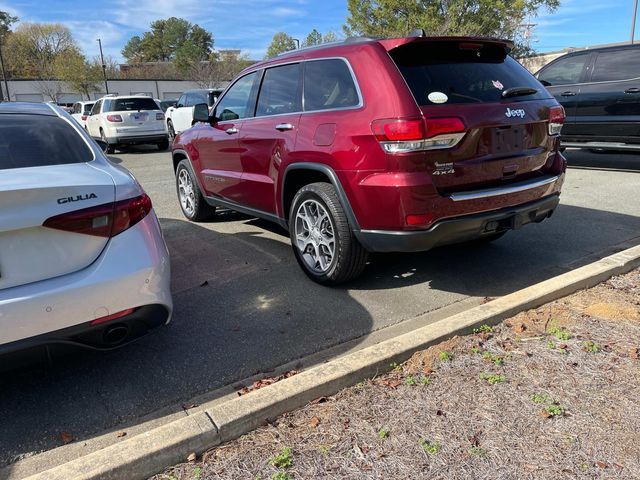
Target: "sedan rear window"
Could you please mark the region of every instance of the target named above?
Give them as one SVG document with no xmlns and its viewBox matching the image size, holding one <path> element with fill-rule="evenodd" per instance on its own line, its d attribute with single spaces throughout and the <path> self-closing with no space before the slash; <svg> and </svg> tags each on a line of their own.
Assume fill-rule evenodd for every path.
<svg viewBox="0 0 640 480">
<path fill-rule="evenodd" d="M 551 98 L 545 89 L 524 67 L 507 55 L 502 47 L 483 44 L 448 42 L 418 42 L 404 45 L 391 51 L 390 54 L 410 88 L 418 105 L 485 103 L 503 101 L 502 93 L 509 89 L 536 89 L 536 93 L 511 96 L 505 100 L 512 102 Z"/>
<path fill-rule="evenodd" d="M 68 164 L 83 163 L 94 160 L 93 154 L 78 132 L 64 120 L 55 116 L 16 114 L 0 114 L 0 170 Z"/>
<path fill-rule="evenodd" d="M 134 97 L 132 98 L 121 98 L 110 101 L 108 108 L 104 111 L 133 111 L 154 110 L 158 110 L 159 108 L 155 101 L 148 97 Z"/>
</svg>

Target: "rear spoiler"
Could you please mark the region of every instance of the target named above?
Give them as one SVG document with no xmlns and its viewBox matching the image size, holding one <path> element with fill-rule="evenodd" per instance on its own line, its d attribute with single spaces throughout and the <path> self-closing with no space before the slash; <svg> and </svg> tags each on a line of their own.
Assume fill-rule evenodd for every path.
<svg viewBox="0 0 640 480">
<path fill-rule="evenodd" d="M 381 45 L 388 51 L 395 49 L 404 45 L 415 43 L 449 43 L 472 44 L 478 44 L 504 48 L 507 54 L 514 48 L 514 44 L 512 40 L 486 37 L 443 36 L 417 36 L 415 37 L 409 37 L 385 39 L 378 40 Z"/>
</svg>

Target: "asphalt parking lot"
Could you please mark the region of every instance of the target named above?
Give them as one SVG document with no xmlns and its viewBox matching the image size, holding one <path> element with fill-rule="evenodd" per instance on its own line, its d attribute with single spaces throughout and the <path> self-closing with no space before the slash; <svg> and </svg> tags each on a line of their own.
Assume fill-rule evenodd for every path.
<svg viewBox="0 0 640 480">
<path fill-rule="evenodd" d="M 60 445 L 60 432 L 70 432 L 79 442 L 109 429 L 124 430 L 143 416 L 253 375 L 322 351 L 327 358 L 415 325 L 417 316 L 424 323 L 450 312 L 457 312 L 582 265 L 640 242 L 640 155 L 567 151 L 571 167 L 565 184 L 561 206 L 551 220 L 513 232 L 493 244 L 482 247 L 452 246 L 420 254 L 374 255 L 361 278 L 340 288 L 321 287 L 308 280 L 296 264 L 286 233 L 269 223 L 227 211 L 210 223 L 192 224 L 183 219 L 176 199 L 170 153 L 141 148 L 111 157 L 134 173 L 154 202 L 172 257 L 175 310 L 172 324 L 163 330 L 123 349 L 105 354 L 83 354 L 54 361 L 53 366 L 37 366 L 0 375 L 0 465 L 22 455 Z"/>
</svg>

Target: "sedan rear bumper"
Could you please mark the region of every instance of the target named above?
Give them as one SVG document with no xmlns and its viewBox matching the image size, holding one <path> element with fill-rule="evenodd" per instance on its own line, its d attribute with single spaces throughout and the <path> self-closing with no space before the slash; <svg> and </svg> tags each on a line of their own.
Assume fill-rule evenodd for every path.
<svg viewBox="0 0 640 480">
<path fill-rule="evenodd" d="M 438 246 L 463 242 L 492 235 L 502 231 L 519 228 L 529 223 L 538 223 L 551 216 L 559 203 L 559 195 L 553 195 L 537 201 L 522 205 L 489 212 L 464 216 L 440 221 L 427 230 L 415 231 L 401 231 L 363 230 L 354 233 L 362 245 L 371 252 L 416 252 L 429 250 Z"/>
<path fill-rule="evenodd" d="M 99 325 L 103 327 L 126 321 L 135 323 L 143 315 L 146 328 L 132 328 L 131 333 L 139 332 L 170 321 L 172 309 L 172 301 L 170 289 L 170 265 L 168 253 L 155 212 L 151 211 L 143 220 L 110 240 L 101 254 L 90 266 L 77 272 L 0 291 L 0 353 L 6 350 L 15 350 L 21 340 L 27 347 L 30 339 L 37 343 L 48 339 L 81 343 L 93 348 L 100 348 L 99 342 L 94 342 L 91 336 L 80 335 L 95 330 L 89 322 L 131 309 L 137 309 L 132 315 Z M 134 337 L 127 336 L 107 347 L 111 348 L 125 343 Z M 149 306 L 159 306 L 161 313 L 154 309 L 152 316 Z"/>
</svg>

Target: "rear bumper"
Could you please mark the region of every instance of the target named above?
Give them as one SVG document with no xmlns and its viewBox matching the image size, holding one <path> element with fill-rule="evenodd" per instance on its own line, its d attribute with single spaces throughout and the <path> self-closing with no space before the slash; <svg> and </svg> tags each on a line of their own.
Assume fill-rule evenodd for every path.
<svg viewBox="0 0 640 480">
<path fill-rule="evenodd" d="M 49 341 L 83 344 L 90 348 L 112 348 L 128 342 L 157 325 L 166 323 L 171 319 L 172 301 L 170 289 L 170 265 L 168 252 L 160 231 L 158 220 L 152 210 L 141 222 L 110 240 L 101 255 L 88 267 L 80 271 L 47 280 L 10 288 L 0 291 L 0 354 Z M 100 345 L 92 335 L 84 335 L 98 330 L 88 322 L 133 308 L 137 309 L 134 314 L 99 326 L 103 328 L 127 321 L 132 323 L 129 335 L 112 345 Z M 135 326 L 141 317 L 145 317 L 143 326 Z M 151 316 L 149 306 L 155 306 Z"/>
<path fill-rule="evenodd" d="M 438 246 L 462 242 L 494 234 L 501 231 L 519 228 L 529 223 L 538 223 L 551 216 L 559 202 L 559 195 L 557 194 L 530 203 L 489 212 L 464 216 L 452 219 L 440 221 L 427 230 L 417 231 L 402 231 L 362 230 L 355 233 L 361 244 L 368 250 L 372 252 L 414 252 L 425 251 Z"/>
<path fill-rule="evenodd" d="M 124 136 L 108 137 L 107 142 L 111 144 L 122 145 L 126 144 L 128 145 L 139 144 L 158 143 L 164 141 L 168 141 L 168 133 L 160 133 L 158 134 L 149 135 L 133 136 Z"/>
</svg>

